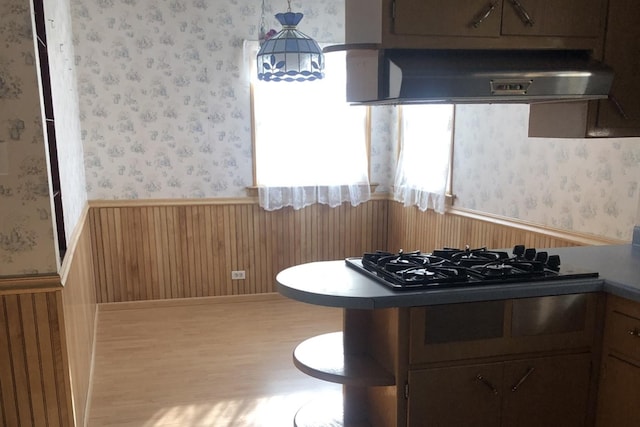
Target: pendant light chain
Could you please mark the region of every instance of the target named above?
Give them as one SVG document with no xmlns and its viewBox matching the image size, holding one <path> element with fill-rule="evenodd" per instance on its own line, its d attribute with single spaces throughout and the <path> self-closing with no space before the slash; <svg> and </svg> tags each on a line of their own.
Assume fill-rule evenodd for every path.
<svg viewBox="0 0 640 427">
<path fill-rule="evenodd" d="M 288 4 L 288 8 L 287 11 L 290 12 L 291 12 L 291 0 L 287 0 Z"/>
</svg>

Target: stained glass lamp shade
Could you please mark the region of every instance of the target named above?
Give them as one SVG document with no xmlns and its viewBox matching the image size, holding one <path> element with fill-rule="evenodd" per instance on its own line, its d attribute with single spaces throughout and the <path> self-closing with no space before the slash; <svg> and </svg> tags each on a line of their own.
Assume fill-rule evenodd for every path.
<svg viewBox="0 0 640 427">
<path fill-rule="evenodd" d="M 257 65 L 258 79 L 266 81 L 310 81 L 324 78 L 324 60 L 321 48 L 314 40 L 296 29 L 296 27 L 303 17 L 303 13 L 294 13 L 289 11 L 285 13 L 279 13 L 274 15 L 283 27 L 281 31 L 263 43 L 257 55 Z"/>
</svg>

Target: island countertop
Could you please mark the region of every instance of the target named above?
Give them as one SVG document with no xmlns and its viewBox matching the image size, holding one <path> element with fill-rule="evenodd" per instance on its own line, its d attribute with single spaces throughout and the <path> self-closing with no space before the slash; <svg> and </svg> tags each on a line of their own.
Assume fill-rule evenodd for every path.
<svg viewBox="0 0 640 427">
<path fill-rule="evenodd" d="M 562 263 L 598 272 L 600 277 L 594 278 L 503 284 L 428 290 L 404 291 L 395 291 L 346 266 L 345 260 L 313 262 L 290 267 L 280 272 L 276 278 L 278 291 L 283 295 L 296 300 L 318 305 L 356 309 L 368 309 L 418 306 L 543 296 L 602 291 L 640 302 L 640 247 L 632 245 L 612 245 L 610 246 L 587 246 L 549 249 L 550 253 L 560 255 Z"/>
</svg>

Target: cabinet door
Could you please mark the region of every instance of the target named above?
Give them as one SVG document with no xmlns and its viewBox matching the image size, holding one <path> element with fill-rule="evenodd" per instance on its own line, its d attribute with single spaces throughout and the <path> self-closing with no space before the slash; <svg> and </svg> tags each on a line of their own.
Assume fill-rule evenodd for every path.
<svg viewBox="0 0 640 427">
<path fill-rule="evenodd" d="M 501 363 L 466 366 L 427 369 L 409 372 L 408 427 L 446 427 L 457 426 L 496 427 L 500 426 L 500 387 L 502 383 L 503 367 Z"/>
<path fill-rule="evenodd" d="M 450 1 L 428 0 L 395 0 L 393 30 L 395 34 L 433 36 L 461 36 L 496 37 L 500 36 L 500 27 L 502 4 L 502 0 L 468 0 Z"/>
<path fill-rule="evenodd" d="M 624 361 L 613 356 L 609 355 L 605 359 L 601 373 L 601 380 L 599 392 L 597 427 L 624 426 L 640 426 L 640 407 L 637 394 L 640 387 L 640 367 Z"/>
<path fill-rule="evenodd" d="M 603 31 L 605 7 L 605 2 L 601 0 L 504 0 L 502 23 L 502 35 L 511 35 L 550 36 L 571 37 L 600 37 Z"/>
<path fill-rule="evenodd" d="M 596 134 L 616 136 L 636 136 L 640 135 L 640 72 L 640 10 L 637 0 L 610 0 L 608 21 L 604 52 L 604 62 L 614 69 L 614 79 L 609 100 L 599 101 L 596 127 L 602 130 Z"/>
<path fill-rule="evenodd" d="M 607 344 L 611 350 L 614 350 L 619 353 L 632 360 L 640 360 L 640 319 L 627 314 L 625 311 L 612 310 L 608 315 L 606 328 Z"/>
<path fill-rule="evenodd" d="M 583 354 L 558 356 L 510 362 L 505 364 L 503 406 L 502 411 L 503 427 L 552 426 L 574 427 L 585 426 L 589 393 L 591 366 L 591 354 Z"/>
</svg>

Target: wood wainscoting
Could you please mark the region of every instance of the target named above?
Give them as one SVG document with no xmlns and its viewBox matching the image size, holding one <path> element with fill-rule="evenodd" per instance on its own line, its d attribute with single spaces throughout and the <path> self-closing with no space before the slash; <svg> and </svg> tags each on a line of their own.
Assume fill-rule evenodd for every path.
<svg viewBox="0 0 640 427">
<path fill-rule="evenodd" d="M 69 374 L 72 387 L 75 422 L 75 426 L 80 427 L 85 425 L 88 417 L 88 406 L 90 399 L 92 370 L 93 366 L 97 309 L 95 290 L 91 237 L 87 206 L 69 243 L 69 247 L 61 271 L 61 280 L 64 286 L 62 293 L 65 323 L 65 327 L 69 364 Z"/>
<path fill-rule="evenodd" d="M 359 255 L 363 252 L 385 247 L 387 239 L 387 200 L 373 200 L 355 207 L 345 204 L 336 208 L 316 204 L 299 210 L 288 208 L 275 211 L 265 211 L 252 200 L 247 201 L 215 202 L 196 204 L 191 200 L 189 204 L 172 201 L 163 204 L 135 206 L 123 202 L 117 206 L 93 203 L 90 214 L 96 273 L 96 294 L 98 303 L 275 292 L 275 275 L 282 269 L 305 262 L 336 259 Z M 231 271 L 245 270 L 245 280 L 231 280 Z"/>
<path fill-rule="evenodd" d="M 423 212 L 416 207 L 405 207 L 400 203 L 389 201 L 388 249 L 392 251 L 403 249 L 407 251 L 416 250 L 430 250 L 443 247 L 464 248 L 466 244 L 471 247 L 510 248 L 518 244 L 534 248 L 549 248 L 587 245 L 628 244 L 627 242 L 574 232 L 570 232 L 529 224 L 525 222 L 482 213 L 452 208 L 442 215 L 430 210 Z"/>
<path fill-rule="evenodd" d="M 364 251 L 387 250 L 430 250 L 441 247 L 487 246 L 493 248 L 508 248 L 518 244 L 539 248 L 559 247 L 592 244 L 618 244 L 623 242 L 535 226 L 503 218 L 454 209 L 442 215 L 429 211 L 424 212 L 384 198 L 379 198 L 355 207 L 345 204 L 333 209 L 325 205 L 313 205 L 300 210 L 288 208 L 275 211 L 266 211 L 259 207 L 254 199 L 213 200 L 127 201 L 92 201 L 89 215 L 96 277 L 96 298 L 99 303 L 263 293 L 275 292 L 275 277 L 279 271 L 293 265 L 314 261 L 342 259 L 349 256 L 360 256 Z M 245 270 L 246 280 L 232 280 L 230 273 L 235 270 Z"/>
<path fill-rule="evenodd" d="M 7 278 L 0 278 L 0 425 L 4 427 L 80 427 L 86 425 L 86 407 L 91 386 L 90 381 L 94 352 L 96 303 L 90 229 L 88 225 L 88 207 L 72 238 L 59 275 L 30 276 Z"/>
<path fill-rule="evenodd" d="M 0 281 L 0 424 L 9 427 L 64 427 L 73 426 L 73 414 L 64 330 L 64 323 L 62 305 L 62 291 L 58 276 L 51 277 L 4 279 Z M 24 280 L 31 282 L 29 286 L 25 286 Z"/>
</svg>

